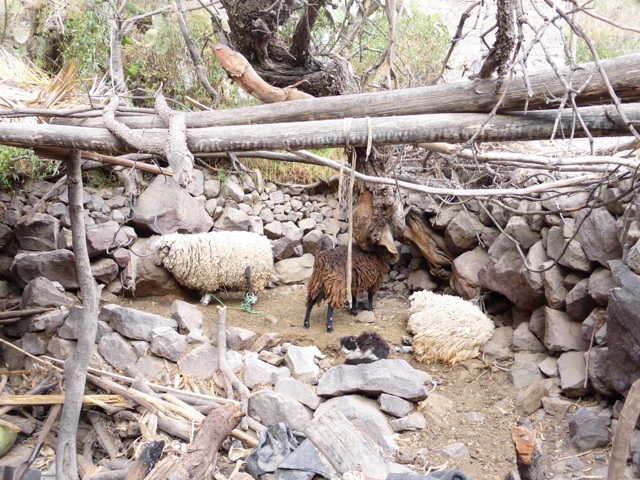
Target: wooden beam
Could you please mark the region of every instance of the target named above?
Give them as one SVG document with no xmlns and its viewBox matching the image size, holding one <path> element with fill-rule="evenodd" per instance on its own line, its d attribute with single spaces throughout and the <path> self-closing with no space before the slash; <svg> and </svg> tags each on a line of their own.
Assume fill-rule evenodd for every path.
<svg viewBox="0 0 640 480">
<path fill-rule="evenodd" d="M 199 128 L 228 125 L 257 124 L 364 117 L 376 117 L 441 113 L 461 113 L 490 112 L 502 95 L 502 91 L 496 91 L 496 79 L 478 80 L 466 80 L 450 84 L 371 93 L 327 97 L 234 109 L 185 113 L 186 128 Z M 576 91 L 581 90 L 576 99 L 578 106 L 585 106 L 611 103 L 605 84 L 594 62 L 592 62 L 578 65 L 574 70 L 568 67 L 559 71 L 561 81 L 555 71 L 550 69 L 528 74 L 526 83 L 523 77 L 514 77 L 503 100 L 500 111 L 551 109 L 557 108 L 565 92 L 564 80 Z M 617 95 L 625 102 L 640 101 L 640 90 L 637 80 L 640 76 L 640 53 L 600 61 Z M 132 128 L 166 128 L 166 124 L 157 116 L 122 116 L 116 117 Z M 90 127 L 103 127 L 102 118 L 64 118 L 58 117 L 54 123 Z"/>
<path fill-rule="evenodd" d="M 188 148 L 195 155 L 199 153 L 258 150 L 289 150 L 335 148 L 345 146 L 347 139 L 352 146 L 366 146 L 370 130 L 373 145 L 412 144 L 427 142 L 463 143 L 475 136 L 488 119 L 487 114 L 470 114 L 455 114 L 412 115 L 395 117 L 357 118 L 348 123 L 344 120 L 324 120 L 281 124 L 232 126 L 190 129 L 187 133 Z M 0 123 L 0 143 L 28 148 L 48 146 L 106 152 L 130 153 L 132 148 L 125 145 L 104 128 L 96 128 L 40 124 L 33 125 Z M 553 111 L 540 111 L 495 115 L 475 138 L 478 141 L 513 141 L 550 139 L 554 131 L 557 138 L 579 138 L 588 136 L 575 119 L 573 110 L 567 109 L 560 113 Z M 613 106 L 579 108 L 580 117 L 593 137 L 630 135 Z M 624 107 L 625 114 L 640 129 L 640 104 L 631 104 Z M 144 131 L 147 138 L 160 143 L 167 137 L 167 129 L 152 129 Z"/>
</svg>

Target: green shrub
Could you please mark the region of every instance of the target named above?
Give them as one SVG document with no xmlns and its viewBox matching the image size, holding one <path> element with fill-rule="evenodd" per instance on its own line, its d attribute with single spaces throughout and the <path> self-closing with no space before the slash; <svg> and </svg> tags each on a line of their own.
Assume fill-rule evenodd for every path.
<svg viewBox="0 0 640 480">
<path fill-rule="evenodd" d="M 7 191 L 12 189 L 16 185 L 30 178 L 43 179 L 56 173 L 59 168 L 59 162 L 43 160 L 39 159 L 31 150 L 8 146 L 0 145 L 0 189 Z"/>
</svg>

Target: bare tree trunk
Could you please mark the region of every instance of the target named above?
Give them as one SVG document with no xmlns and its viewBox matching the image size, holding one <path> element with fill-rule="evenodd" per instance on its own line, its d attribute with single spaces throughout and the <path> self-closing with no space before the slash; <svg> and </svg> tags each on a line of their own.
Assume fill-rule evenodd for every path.
<svg viewBox="0 0 640 480">
<path fill-rule="evenodd" d="M 91 272 L 86 240 L 83 204 L 83 187 L 81 175 L 81 151 L 73 150 L 70 155 L 68 165 L 68 193 L 73 245 L 77 271 L 83 302 L 83 321 L 82 328 L 75 351 L 71 357 L 65 364 L 65 401 L 61 416 L 56 453 L 56 480 L 78 479 L 76 448 L 76 437 L 85 387 L 87 370 L 96 339 L 99 295 Z"/>
</svg>

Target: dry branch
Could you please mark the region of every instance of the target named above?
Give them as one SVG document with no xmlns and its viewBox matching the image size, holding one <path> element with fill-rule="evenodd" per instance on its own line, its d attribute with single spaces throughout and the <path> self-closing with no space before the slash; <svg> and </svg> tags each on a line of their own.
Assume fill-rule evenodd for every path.
<svg viewBox="0 0 640 480">
<path fill-rule="evenodd" d="M 147 480 L 202 478 L 209 468 L 214 468 L 217 462 L 218 451 L 223 442 L 240 422 L 242 414 L 235 405 L 227 405 L 217 409 L 204 420 L 196 433 L 195 437 L 189 448 L 188 452 L 178 463 L 175 459 L 168 458 L 159 463 L 147 476 Z"/>
<path fill-rule="evenodd" d="M 0 395 L 0 404 L 7 406 L 21 406 L 48 405 L 63 404 L 65 400 L 65 394 L 50 394 L 48 395 Z M 82 395 L 82 404 L 87 405 L 95 405 L 95 400 L 109 405 L 123 407 L 129 407 L 126 401 L 121 395 L 98 394 L 94 395 Z"/>
<path fill-rule="evenodd" d="M 213 46 L 214 53 L 221 65 L 240 87 L 252 96 L 263 103 L 272 103 L 283 102 L 293 100 L 302 100 L 315 98 L 313 96 L 300 91 L 293 87 L 280 88 L 272 86 L 263 80 L 257 73 L 243 55 L 222 44 L 218 43 Z"/>
<path fill-rule="evenodd" d="M 624 404 L 613 441 L 611 451 L 611 458 L 608 471 L 608 478 L 613 479 L 624 478 L 624 472 L 635 427 L 640 414 L 640 380 L 636 380 L 631 387 Z"/>
<path fill-rule="evenodd" d="M 309 99 L 304 102 L 289 102 L 278 104 L 213 111 L 186 113 L 186 128 L 198 128 L 227 125 L 258 124 L 333 119 L 351 117 L 413 115 L 436 113 L 470 113 L 491 111 L 502 92 L 496 90 L 498 79 L 481 80 L 399 90 Z M 591 62 L 559 70 L 560 80 L 554 70 L 547 70 L 528 74 L 526 83 L 523 77 L 513 78 L 498 112 L 557 108 L 566 92 L 566 82 L 576 90 L 585 85 L 576 98 L 577 106 L 584 106 L 611 103 L 611 97 L 595 63 Z M 603 61 L 599 62 L 618 96 L 624 102 L 640 101 L 640 91 L 637 80 L 640 76 L 640 52 Z M 157 116 L 130 116 L 120 115 L 117 119 L 132 128 L 165 128 L 165 123 Z M 102 118 L 57 118 L 54 123 L 91 127 L 103 127 Z"/>
<path fill-rule="evenodd" d="M 232 126 L 191 129 L 187 131 L 187 146 L 194 155 L 201 153 L 258 150 L 289 150 L 335 148 L 348 144 L 355 147 L 365 147 L 369 139 L 369 120 L 372 132 L 371 139 L 373 145 L 413 144 L 427 142 L 438 142 L 463 143 L 474 137 L 478 141 L 489 141 L 548 140 L 556 132 L 556 138 L 584 138 L 588 133 L 576 126 L 574 112 L 566 108 L 563 112 L 541 111 L 495 115 L 478 134 L 479 127 L 487 120 L 486 114 L 450 114 L 412 115 L 393 117 L 357 118 L 352 120 L 349 137 L 345 138 L 343 120 L 326 120 L 281 124 Z M 100 152 L 118 152 L 123 153 L 141 151 L 124 145 L 105 129 L 56 125 L 32 125 L 0 124 L 0 143 L 27 148 L 33 147 L 34 142 L 40 146 L 71 148 L 78 146 Z M 578 112 L 592 137 L 629 135 L 629 131 L 614 107 L 582 107 Z M 166 139 L 167 129 L 145 130 L 145 139 L 156 146 Z M 640 104 L 623 105 L 627 117 L 636 125 L 640 125 Z"/>
</svg>

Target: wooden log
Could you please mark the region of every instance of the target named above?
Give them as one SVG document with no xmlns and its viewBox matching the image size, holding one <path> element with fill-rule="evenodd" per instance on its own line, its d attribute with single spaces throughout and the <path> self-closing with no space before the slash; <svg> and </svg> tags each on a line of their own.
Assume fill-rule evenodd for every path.
<svg viewBox="0 0 640 480">
<path fill-rule="evenodd" d="M 33 315 L 40 314 L 54 309 L 50 308 L 34 308 L 30 309 L 18 310 L 10 311 L 6 311 L 0 312 L 0 320 L 3 320 L 17 318 L 21 318 Z"/>
<path fill-rule="evenodd" d="M 640 415 L 640 380 L 636 380 L 632 385 L 630 389 L 621 412 L 616 432 L 613 439 L 611 451 L 611 458 L 608 471 L 608 478 L 613 479 L 624 478 L 624 473 L 636 423 Z"/>
<path fill-rule="evenodd" d="M 500 97 L 502 91 L 496 91 L 497 79 L 488 79 L 390 91 L 309 99 L 302 102 L 290 102 L 224 110 L 187 113 L 185 119 L 187 128 L 198 128 L 214 126 L 290 122 L 369 116 L 374 117 L 412 115 L 447 112 L 458 113 L 490 112 Z M 500 111 L 549 109 L 556 108 L 566 89 L 552 69 L 529 73 L 526 83 L 522 77 L 514 78 L 503 101 Z M 559 77 L 569 82 L 575 90 L 582 89 L 575 102 L 580 106 L 611 103 L 605 84 L 594 62 L 578 65 L 574 70 L 569 67 L 560 70 Z M 640 77 L 640 53 L 600 61 L 617 95 L 625 102 L 640 101 L 640 90 L 636 79 Z M 131 128 L 166 128 L 165 124 L 159 116 L 118 116 L 117 118 Z M 54 123 L 90 127 L 103 127 L 102 118 L 60 118 L 54 119 Z"/>
<path fill-rule="evenodd" d="M 368 479 L 377 480 L 386 480 L 389 468 L 380 447 L 366 435 L 362 434 L 339 410 L 333 408 L 309 423 L 304 432 L 308 438 L 339 473 L 343 474 L 354 471 L 362 472 Z"/>
<path fill-rule="evenodd" d="M 50 405 L 63 404 L 65 399 L 65 394 L 51 394 L 49 395 L 0 395 L 0 405 L 9 406 L 44 405 Z M 83 395 L 83 405 L 94 405 L 96 400 L 112 406 L 128 407 L 128 405 L 123 397 L 119 395 L 112 395 L 99 394 L 95 395 Z"/>
<path fill-rule="evenodd" d="M 167 458 L 158 464 L 147 476 L 146 480 L 158 480 L 162 479 L 179 480 L 194 478 L 204 478 L 204 475 L 209 468 L 214 468 L 217 462 L 218 451 L 222 443 L 239 424 L 242 414 L 236 405 L 229 404 L 215 410 L 204 420 L 196 433 L 193 441 L 189 447 L 187 454 L 182 457 L 179 462 L 172 458 Z"/>
<path fill-rule="evenodd" d="M 517 426 L 512 427 L 512 439 L 514 443 L 516 454 L 516 461 L 518 470 L 521 480 L 545 480 L 545 470 L 542 452 L 537 443 L 536 436 L 530 421 L 524 417 L 517 420 Z"/>
<path fill-rule="evenodd" d="M 576 126 L 574 114 L 569 108 L 560 113 L 553 111 L 536 111 L 525 113 L 506 113 L 497 115 L 488 121 L 487 115 L 474 113 L 411 115 L 392 117 L 354 118 L 349 133 L 345 135 L 343 120 L 327 120 L 290 123 L 285 126 L 281 124 L 228 126 L 193 129 L 187 131 L 187 146 L 193 154 L 217 152 L 258 150 L 290 150 L 335 148 L 345 146 L 366 147 L 370 139 L 373 145 L 413 144 L 431 142 L 464 143 L 473 138 L 477 141 L 503 141 L 548 140 L 554 135 L 558 138 L 584 138 L 588 133 Z M 7 123 L 0 123 L 0 143 L 23 148 L 38 146 L 85 149 L 103 153 L 132 153 L 135 149 L 119 140 L 106 129 L 44 124 L 31 125 Z M 629 131 L 614 106 L 601 107 L 585 107 L 578 111 L 591 136 L 595 137 L 629 135 Z M 624 105 L 624 112 L 632 123 L 640 129 L 640 104 Z M 167 129 L 145 130 L 145 140 L 159 144 L 166 139 Z"/>
<path fill-rule="evenodd" d="M 152 469 L 153 469 L 160 459 L 162 455 L 164 447 L 164 441 L 160 440 L 149 443 L 145 448 L 139 458 L 135 461 L 130 469 L 127 473 L 125 480 L 143 480 Z"/>
</svg>

